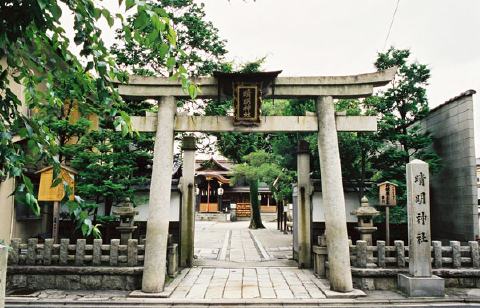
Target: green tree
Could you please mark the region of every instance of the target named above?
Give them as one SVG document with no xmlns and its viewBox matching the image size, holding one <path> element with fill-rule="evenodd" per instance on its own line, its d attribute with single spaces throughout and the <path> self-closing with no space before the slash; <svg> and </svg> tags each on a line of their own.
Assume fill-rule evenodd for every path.
<svg viewBox="0 0 480 308">
<path fill-rule="evenodd" d="M 379 95 L 377 100 L 367 101 L 367 108 L 372 108 L 378 113 L 379 117 L 378 125 L 379 129 L 376 135 L 377 141 L 380 145 L 371 161 L 376 172 L 372 179 L 375 183 L 388 180 L 398 184 L 397 195 L 400 206 L 395 207 L 391 212 L 391 221 L 395 223 L 405 223 L 407 218 L 406 211 L 406 198 L 405 165 L 413 158 L 421 159 L 429 163 L 431 172 L 437 172 L 440 165 L 440 160 L 437 154 L 432 150 L 432 140 L 428 132 L 422 132 L 416 122 L 426 116 L 429 112 L 426 88 L 430 74 L 429 68 L 425 65 L 409 60 L 411 53 L 406 49 L 396 49 L 392 47 L 387 52 L 379 54 L 375 65 L 377 69 L 383 70 L 397 65 L 398 70 L 391 87 Z"/>
<path fill-rule="evenodd" d="M 133 23 L 133 29 L 123 22 L 123 17 L 119 14 L 114 17 L 107 8 L 97 4 L 92 0 L 78 0 L 74 1 L 58 0 L 7 0 L 0 3 L 0 111 L 0 178 L 13 177 L 17 178 L 17 193 L 24 193 L 26 202 L 36 213 L 40 210 L 31 183 L 25 172 L 27 167 L 42 164 L 53 165 L 55 178 L 60 173 L 60 166 L 58 142 L 54 130 L 48 126 L 45 116 L 52 107 L 60 113 L 67 99 L 71 101 L 75 100 L 81 109 L 95 109 L 99 115 L 119 116 L 115 124 L 121 126 L 125 135 L 130 131 L 129 115 L 121 111 L 122 100 L 111 81 L 114 80 L 125 81 L 125 75 L 119 70 L 101 38 L 101 31 L 97 26 L 98 19 L 104 18 L 111 27 L 118 18 L 125 33 L 125 43 L 134 41 L 143 47 L 146 52 L 168 47 L 162 58 L 173 76 L 180 79 L 184 88 L 194 95 L 197 91 L 195 86 L 189 83 L 187 71 L 181 63 L 180 52 L 177 48 L 177 34 L 165 10 L 140 1 L 128 0 L 124 1 L 127 11 L 136 11 Z M 17 84 L 24 86 L 25 106 L 34 113 L 30 115 L 22 111 L 22 102 L 14 90 Z M 65 29 L 60 23 L 60 17 L 65 12 L 73 15 L 74 23 L 73 29 Z M 77 202 L 77 210 L 73 211 L 78 221 L 87 221 L 81 209 L 81 202 Z M 82 227 L 89 235 L 94 228 L 91 223 L 87 223 L 87 228 Z M 79 49 L 79 54 L 70 51 L 70 45 L 76 45 Z M 73 40 L 69 39 L 68 32 L 74 32 Z M 36 163 L 31 159 L 35 155 Z"/>
<path fill-rule="evenodd" d="M 177 44 L 178 50 L 173 51 L 175 56 L 179 58 L 187 71 L 193 75 L 205 76 L 210 74 L 216 70 L 220 70 L 224 61 L 224 57 L 227 52 L 225 45 L 225 40 L 221 39 L 218 33 L 218 29 L 210 22 L 205 19 L 204 3 L 197 3 L 192 0 L 149 0 L 147 1 L 152 7 L 164 10 L 166 14 L 173 22 L 173 26 L 177 34 Z M 156 49 L 151 52 L 145 52 L 144 46 L 135 41 L 131 41 L 124 44 L 114 44 L 112 47 L 112 52 L 116 57 L 117 63 L 134 72 L 134 74 L 143 75 L 168 76 L 170 72 L 166 68 L 165 64 L 163 60 L 165 55 L 169 50 L 170 46 L 165 44 Z M 125 32 L 120 30 L 117 33 L 117 40 L 123 43 L 125 36 Z M 134 28 L 135 16 L 126 19 L 130 28 Z"/>
<path fill-rule="evenodd" d="M 289 175 L 283 171 L 277 163 L 278 159 L 275 155 L 270 154 L 262 150 L 253 152 L 243 157 L 243 163 L 235 165 L 233 169 L 232 185 L 241 179 L 245 179 L 249 183 L 250 191 L 251 217 L 249 228 L 254 229 L 265 228 L 261 220 L 260 207 L 258 201 L 258 186 L 260 181 L 269 184 L 272 191 L 276 191 L 280 194 L 284 193 L 282 190 L 274 187 L 275 180 L 279 179 L 283 182 Z"/>
</svg>

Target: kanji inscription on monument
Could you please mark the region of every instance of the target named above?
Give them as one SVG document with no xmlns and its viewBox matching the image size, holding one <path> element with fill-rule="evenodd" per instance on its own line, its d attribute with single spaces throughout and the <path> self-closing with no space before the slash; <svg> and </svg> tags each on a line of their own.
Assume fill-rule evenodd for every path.
<svg viewBox="0 0 480 308">
<path fill-rule="evenodd" d="M 417 277 L 431 277 L 431 253 L 430 249 L 431 243 L 429 185 L 429 175 L 428 164 L 420 160 L 414 160 L 407 164 L 406 172 L 407 176 L 407 202 L 408 222 L 409 244 L 409 271 L 412 276 Z"/>
</svg>

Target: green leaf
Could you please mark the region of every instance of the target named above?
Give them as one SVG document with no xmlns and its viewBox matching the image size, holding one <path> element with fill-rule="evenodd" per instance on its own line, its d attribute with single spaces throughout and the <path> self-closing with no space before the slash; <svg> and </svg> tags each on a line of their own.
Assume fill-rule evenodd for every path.
<svg viewBox="0 0 480 308">
<path fill-rule="evenodd" d="M 103 15 L 107 21 L 108 24 L 111 28 L 114 24 L 114 20 L 110 13 L 107 9 L 103 9 L 102 12 Z"/>
<path fill-rule="evenodd" d="M 159 57 L 163 59 L 168 52 L 169 52 L 170 48 L 170 46 L 168 44 L 164 43 L 162 43 L 159 49 Z"/>
<path fill-rule="evenodd" d="M 33 184 L 32 183 L 30 179 L 26 175 L 22 175 L 22 179 L 24 184 L 25 184 L 26 187 L 28 192 L 32 194 L 33 194 L 34 190 Z"/>
<path fill-rule="evenodd" d="M 125 1 L 126 5 L 126 9 L 127 11 L 132 8 L 135 4 L 135 0 L 127 0 Z"/>
<path fill-rule="evenodd" d="M 169 57 L 166 62 L 166 64 L 167 68 L 171 70 L 172 69 L 173 69 L 176 63 L 176 59 L 173 57 Z"/>
<path fill-rule="evenodd" d="M 189 94 L 192 99 L 195 99 L 197 95 L 197 88 L 195 84 L 190 84 L 188 88 L 188 90 Z"/>
</svg>

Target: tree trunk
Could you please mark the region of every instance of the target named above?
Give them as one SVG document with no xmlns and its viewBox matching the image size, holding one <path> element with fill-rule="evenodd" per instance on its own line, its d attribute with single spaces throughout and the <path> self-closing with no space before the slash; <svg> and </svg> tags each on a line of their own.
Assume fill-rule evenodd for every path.
<svg viewBox="0 0 480 308">
<path fill-rule="evenodd" d="M 258 200 L 258 180 L 250 180 L 249 182 L 250 194 L 251 214 L 251 218 L 249 228 L 252 229 L 256 229 L 265 228 L 261 220 L 260 207 Z"/>
</svg>

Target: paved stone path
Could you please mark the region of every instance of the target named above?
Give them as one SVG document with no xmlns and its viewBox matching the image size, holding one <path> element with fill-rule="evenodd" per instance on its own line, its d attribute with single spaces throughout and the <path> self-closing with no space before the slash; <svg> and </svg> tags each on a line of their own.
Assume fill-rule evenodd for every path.
<svg viewBox="0 0 480 308">
<path fill-rule="evenodd" d="M 265 299 L 320 299 L 326 297 L 319 287 L 323 286 L 310 270 L 301 270 L 296 267 L 296 262 L 292 260 L 292 234 L 283 234 L 276 229 L 276 222 L 265 222 L 267 229 L 248 230 L 249 221 L 240 221 L 233 223 L 228 222 L 196 221 L 196 227 L 195 242 L 196 266 L 189 271 L 173 292 L 170 297 L 180 299 L 250 299 L 254 298 Z"/>
<path fill-rule="evenodd" d="M 284 234 L 276 229 L 276 223 L 266 222 L 266 229 L 248 230 L 248 221 L 240 221 L 233 223 L 226 222 L 196 221 L 195 244 L 195 254 L 197 258 L 197 265 L 203 265 L 208 261 L 214 260 L 241 263 L 262 262 L 276 260 L 287 260 L 292 259 L 292 234 Z M 292 266 L 292 262 L 286 262 L 285 266 Z M 212 265 L 212 261 L 207 263 Z"/>
<path fill-rule="evenodd" d="M 205 268 L 197 267 L 191 269 L 169 298 L 214 299 L 247 299 L 252 298 L 275 299 L 316 299 L 325 298 L 324 294 L 319 287 L 319 280 L 309 271 L 296 268 L 283 267 L 275 268 L 270 267 L 240 268 L 235 269 L 229 268 Z"/>
</svg>

